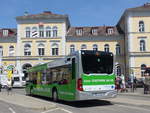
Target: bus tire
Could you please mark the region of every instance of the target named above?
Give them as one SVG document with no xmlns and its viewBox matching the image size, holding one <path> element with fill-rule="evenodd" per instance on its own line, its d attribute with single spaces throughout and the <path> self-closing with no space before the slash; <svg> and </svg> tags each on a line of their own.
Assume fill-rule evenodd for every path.
<svg viewBox="0 0 150 113">
<path fill-rule="evenodd" d="M 53 101 L 57 102 L 58 100 L 58 93 L 56 89 L 54 91 L 53 89 L 52 96 Z"/>
</svg>

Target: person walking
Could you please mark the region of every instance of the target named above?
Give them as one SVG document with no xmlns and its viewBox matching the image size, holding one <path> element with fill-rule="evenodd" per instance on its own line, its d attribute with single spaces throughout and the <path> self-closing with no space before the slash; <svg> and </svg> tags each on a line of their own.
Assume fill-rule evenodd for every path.
<svg viewBox="0 0 150 113">
<path fill-rule="evenodd" d="M 12 87 L 12 81 L 13 80 L 9 79 L 7 81 L 7 94 L 9 95 L 11 93 Z"/>
<path fill-rule="evenodd" d="M 124 91 L 128 92 L 126 88 L 125 78 L 123 74 L 121 74 L 121 82 L 122 80 L 121 87 L 121 92 L 126 92 Z"/>
<path fill-rule="evenodd" d="M 147 73 L 145 73 L 144 86 L 144 94 L 150 94 L 150 75 Z"/>
<path fill-rule="evenodd" d="M 134 86 L 133 84 L 134 90 L 136 90 L 137 84 L 137 78 L 135 76 L 133 82 Z"/>
</svg>

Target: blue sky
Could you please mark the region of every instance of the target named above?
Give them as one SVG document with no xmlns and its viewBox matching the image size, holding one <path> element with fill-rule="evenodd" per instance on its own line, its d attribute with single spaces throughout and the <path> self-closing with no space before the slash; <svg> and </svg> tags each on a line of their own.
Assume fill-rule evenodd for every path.
<svg viewBox="0 0 150 113">
<path fill-rule="evenodd" d="M 68 14 L 70 19 L 71 25 L 74 26 L 93 26 L 112 25 L 116 25 L 119 20 L 125 9 L 133 7 L 140 6 L 147 2 L 150 2 L 150 0 L 0 0 L 0 28 L 16 28 L 17 24 L 16 23 L 15 17 L 18 16 L 22 16 L 26 10 L 27 12 L 28 10 L 29 14 L 35 14 L 40 13 L 46 10 L 52 11 L 53 13 L 60 14 Z"/>
</svg>

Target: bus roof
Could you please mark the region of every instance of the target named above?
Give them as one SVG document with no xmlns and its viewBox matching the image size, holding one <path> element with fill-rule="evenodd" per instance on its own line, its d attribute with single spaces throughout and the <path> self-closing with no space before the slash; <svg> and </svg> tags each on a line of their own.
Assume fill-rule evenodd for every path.
<svg viewBox="0 0 150 113">
<path fill-rule="evenodd" d="M 110 55 L 113 53 L 111 52 L 98 51 L 88 50 L 79 50 L 81 51 L 76 51 L 70 55 L 66 56 L 65 58 L 61 58 L 50 62 L 46 63 L 31 67 L 31 68 L 26 71 L 29 72 L 35 72 L 45 70 L 45 69 L 57 67 L 69 64 L 71 64 L 71 58 L 77 55 L 78 55 L 83 52 L 86 54 L 98 54 L 96 53 L 103 55 Z"/>
<path fill-rule="evenodd" d="M 47 69 L 47 63 L 43 64 L 42 64 L 35 66 L 34 66 L 27 70 L 27 72 L 34 72 L 41 71 L 45 69 Z"/>
</svg>

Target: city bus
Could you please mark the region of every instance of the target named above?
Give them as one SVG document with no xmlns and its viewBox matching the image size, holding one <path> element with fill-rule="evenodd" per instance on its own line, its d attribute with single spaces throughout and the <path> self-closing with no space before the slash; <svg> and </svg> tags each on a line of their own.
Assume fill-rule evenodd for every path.
<svg viewBox="0 0 150 113">
<path fill-rule="evenodd" d="M 60 59 L 40 65 L 34 66 L 28 70 L 28 79 L 29 79 L 26 84 L 26 94 L 29 95 L 38 95 L 43 96 L 50 97 L 55 101 L 59 100 L 72 101 L 88 100 L 95 99 L 101 99 L 112 98 L 117 96 L 117 93 L 115 89 L 115 75 L 113 69 L 114 65 L 113 60 L 113 54 L 110 52 L 95 51 L 89 50 L 80 50 L 64 58 Z"/>
</svg>

